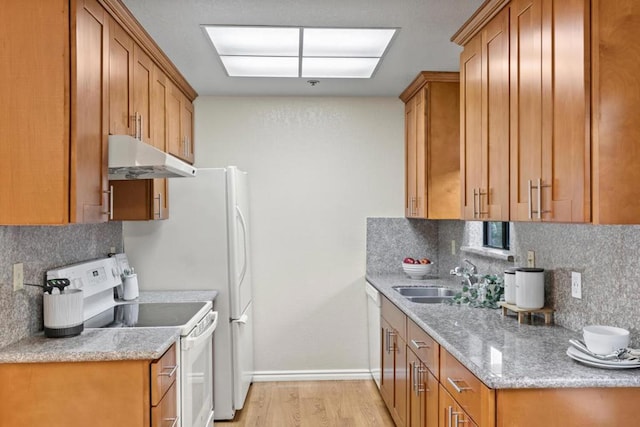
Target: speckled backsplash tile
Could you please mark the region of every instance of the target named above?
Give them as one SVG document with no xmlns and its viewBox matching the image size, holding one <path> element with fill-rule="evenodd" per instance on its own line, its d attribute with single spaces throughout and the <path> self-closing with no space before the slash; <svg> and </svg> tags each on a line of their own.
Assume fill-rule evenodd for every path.
<svg viewBox="0 0 640 427">
<path fill-rule="evenodd" d="M 422 247 L 430 251 L 437 245 L 438 268 L 441 276 L 445 276 L 466 257 L 477 265 L 480 273 L 501 274 L 506 267 L 521 266 L 526 263 L 527 250 L 535 250 L 536 266 L 546 269 L 545 280 L 546 304 L 555 309 L 555 323 L 576 331 L 588 324 L 603 324 L 619 326 L 630 329 L 636 342 L 640 342 L 640 310 L 637 303 L 640 292 L 640 226 L 602 226 L 583 224 L 511 223 L 511 251 L 515 257 L 515 262 L 508 262 L 469 253 L 460 252 L 458 247 L 481 245 L 482 223 L 467 221 L 433 221 L 374 218 L 367 221 L 367 271 L 384 270 L 394 266 L 392 261 L 387 263 L 387 253 L 404 253 L 404 248 Z M 571 298 L 570 276 L 572 271 L 582 273 L 582 299 Z M 430 232 L 416 235 L 411 230 L 421 227 L 414 222 L 423 222 Z M 456 240 L 456 255 L 451 255 L 451 240 Z M 412 235 L 413 239 L 410 244 L 404 241 L 406 234 Z M 415 240 L 423 239 L 421 244 Z"/>
<path fill-rule="evenodd" d="M 406 257 L 427 257 L 435 264 L 431 274 L 437 275 L 439 267 L 438 258 L 438 230 L 437 221 L 415 220 L 403 218 L 367 218 L 367 272 L 376 273 L 402 273 L 401 262 Z"/>
<path fill-rule="evenodd" d="M 62 226 L 0 226 L 0 347 L 7 345 L 41 330 L 43 326 L 42 313 L 42 289 L 25 285 L 25 289 L 17 292 L 13 292 L 13 263 L 23 263 L 25 283 L 43 284 L 46 271 L 52 268 L 95 258 L 106 256 L 110 248 L 114 247 L 118 251 L 123 251 L 122 222 L 111 222 L 102 224 L 86 224 Z"/>
</svg>

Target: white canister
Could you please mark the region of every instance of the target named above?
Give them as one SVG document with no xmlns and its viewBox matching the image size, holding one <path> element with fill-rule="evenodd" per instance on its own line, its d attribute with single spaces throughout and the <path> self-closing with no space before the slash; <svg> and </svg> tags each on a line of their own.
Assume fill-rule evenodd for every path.
<svg viewBox="0 0 640 427">
<path fill-rule="evenodd" d="M 529 309 L 538 309 L 544 307 L 544 269 L 538 268 L 517 268 L 515 276 L 516 282 L 516 304 L 518 308 Z"/>
<path fill-rule="evenodd" d="M 504 294 L 505 302 L 509 304 L 516 304 L 516 268 L 509 268 L 504 270 L 504 281 L 503 279 L 504 287 Z"/>
<path fill-rule="evenodd" d="M 137 274 L 131 274 L 124 277 L 123 288 L 123 300 L 132 300 L 138 298 L 139 294 L 138 282 L 137 278 Z"/>
<path fill-rule="evenodd" d="M 84 330 L 83 313 L 83 291 L 76 289 L 67 289 L 61 293 L 55 290 L 51 293 L 45 292 L 43 295 L 43 300 L 44 328 L 45 336 L 53 338 L 66 337 L 78 335 Z"/>
</svg>

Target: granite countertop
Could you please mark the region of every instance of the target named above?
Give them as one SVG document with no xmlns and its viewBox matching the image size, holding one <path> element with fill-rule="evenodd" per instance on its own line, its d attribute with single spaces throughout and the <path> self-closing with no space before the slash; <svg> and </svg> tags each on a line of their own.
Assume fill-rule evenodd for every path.
<svg viewBox="0 0 640 427">
<path fill-rule="evenodd" d="M 455 357 L 489 387 L 494 389 L 517 388 L 572 388 L 595 387 L 640 387 L 640 369 L 625 369 L 615 370 L 590 367 L 573 360 L 566 355 L 569 338 L 580 338 L 580 333 L 555 325 L 544 325 L 543 321 L 536 319 L 533 325 L 519 324 L 515 316 L 502 316 L 502 311 L 447 304 L 421 304 L 411 302 L 392 289 L 392 286 L 435 284 L 459 288 L 459 280 L 446 279 L 412 280 L 401 274 L 386 275 L 368 274 L 367 280 L 450 353 Z"/>
<path fill-rule="evenodd" d="M 107 361 L 120 360 L 152 360 L 160 358 L 164 353 L 180 336 L 180 328 L 170 327 L 154 328 L 85 329 L 79 336 L 64 338 L 48 338 L 42 333 L 23 339 L 0 349 L 0 363 L 29 363 Z M 136 302 L 145 303 L 170 302 L 213 301 L 217 295 L 217 291 L 141 291 L 138 299 L 126 303 Z"/>
</svg>

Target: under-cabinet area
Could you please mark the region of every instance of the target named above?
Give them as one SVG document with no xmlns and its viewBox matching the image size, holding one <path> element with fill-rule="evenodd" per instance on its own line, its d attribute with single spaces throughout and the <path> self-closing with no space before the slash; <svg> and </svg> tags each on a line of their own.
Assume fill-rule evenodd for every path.
<svg viewBox="0 0 640 427">
<path fill-rule="evenodd" d="M 2 62 L 12 66 L 0 68 L 0 91 L 3 97 L 0 115 L 0 225 L 55 225 L 73 223 L 94 223 L 117 219 L 165 219 L 168 215 L 167 179 L 150 180 L 144 183 L 109 183 L 109 135 L 129 135 L 165 153 L 171 153 L 189 163 L 194 163 L 193 124 L 193 101 L 197 94 L 127 9 L 120 0 L 59 0 L 28 2 L 10 0 L 3 2 L 3 12 L 0 18 L 0 32 L 3 41 Z"/>
<path fill-rule="evenodd" d="M 577 426 L 628 425 L 640 417 L 640 409 L 630 403 L 640 398 L 640 379 L 633 373 L 623 371 L 597 370 L 578 364 L 565 355 L 568 339 L 576 333 L 561 327 L 541 324 L 520 325 L 512 318 L 503 318 L 498 311 L 446 304 L 418 304 L 405 299 L 393 288 L 398 285 L 408 286 L 412 282 L 400 275 L 370 275 L 366 278 L 381 294 L 381 331 L 382 380 L 380 392 L 397 426 L 457 427 L 462 425 L 485 427 L 528 426 Z M 439 285 L 456 287 L 451 280 L 433 279 Z"/>
</svg>

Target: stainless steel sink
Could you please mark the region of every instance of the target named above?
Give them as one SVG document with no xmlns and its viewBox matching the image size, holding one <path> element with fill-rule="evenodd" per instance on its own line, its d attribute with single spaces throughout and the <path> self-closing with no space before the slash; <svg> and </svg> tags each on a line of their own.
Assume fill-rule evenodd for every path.
<svg viewBox="0 0 640 427">
<path fill-rule="evenodd" d="M 446 302 L 454 296 L 456 292 L 453 290 L 445 287 L 433 285 L 428 285 L 424 286 L 395 286 L 393 289 L 412 302 L 421 303 L 437 303 Z"/>
</svg>

